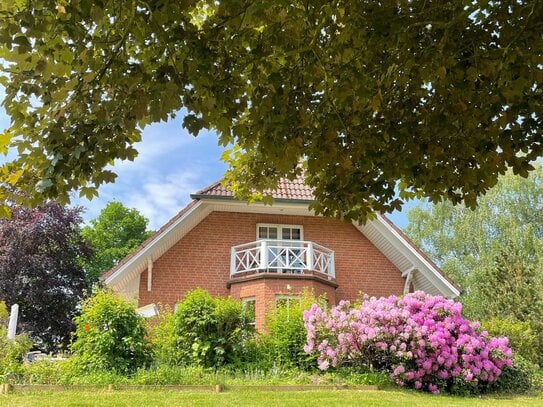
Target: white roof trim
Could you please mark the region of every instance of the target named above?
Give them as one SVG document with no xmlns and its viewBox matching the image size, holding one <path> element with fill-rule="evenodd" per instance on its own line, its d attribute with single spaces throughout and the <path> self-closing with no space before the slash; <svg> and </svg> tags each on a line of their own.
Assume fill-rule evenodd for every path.
<svg viewBox="0 0 543 407">
<path fill-rule="evenodd" d="M 421 267 L 417 267 L 414 263 L 412 267 L 416 268 L 428 277 L 429 277 L 434 284 L 438 282 L 451 293 L 449 295 L 441 289 L 439 290 L 446 296 L 450 296 L 455 297 L 460 295 L 460 291 L 448 280 L 444 277 L 438 269 L 414 248 L 412 244 L 409 242 L 400 234 L 384 219 L 382 215 L 377 214 L 377 220 L 380 230 L 385 229 L 388 234 L 392 235 L 397 242 L 402 246 L 398 248 L 403 251 L 406 250 L 416 261 Z M 436 288 L 440 289 L 439 285 Z"/>
<path fill-rule="evenodd" d="M 155 260 L 152 255 L 155 249 L 161 245 L 165 241 L 174 233 L 176 228 L 188 218 L 192 216 L 197 210 L 205 204 L 201 201 L 198 201 L 194 206 L 181 216 L 148 245 L 124 264 L 110 276 L 105 279 L 104 283 L 108 285 L 114 285 L 122 280 L 123 274 L 133 267 L 137 267 L 138 263 L 143 259 L 147 262 L 149 257 L 150 259 Z"/>
</svg>

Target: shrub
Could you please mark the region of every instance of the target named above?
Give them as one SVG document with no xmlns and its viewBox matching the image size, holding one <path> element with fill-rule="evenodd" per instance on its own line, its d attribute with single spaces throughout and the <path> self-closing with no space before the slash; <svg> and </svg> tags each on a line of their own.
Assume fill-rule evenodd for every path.
<svg viewBox="0 0 543 407">
<path fill-rule="evenodd" d="M 83 302 L 81 315 L 75 318 L 76 326 L 76 339 L 71 346 L 74 355 L 71 362 L 76 366 L 85 371 L 112 370 L 124 373 L 131 372 L 147 364 L 149 360 L 150 352 L 145 336 L 146 332 L 144 319 L 136 313 L 134 306 L 117 297 L 107 290 L 101 290 Z"/>
<path fill-rule="evenodd" d="M 515 354 L 522 356 L 522 358 L 532 363 L 537 363 L 539 356 L 538 337 L 534 332 L 529 321 L 519 321 L 512 318 L 500 319 L 502 318 L 493 318 L 482 323 L 482 327 L 492 336 L 504 336 L 509 338 L 509 343 Z"/>
<path fill-rule="evenodd" d="M 149 343 L 153 351 L 153 360 L 155 366 L 172 366 L 177 364 L 178 354 L 176 344 L 176 340 L 174 326 L 174 314 L 169 306 L 160 306 L 160 310 L 159 315 L 155 318 L 148 320 Z"/>
<path fill-rule="evenodd" d="M 176 350 L 172 359 L 178 364 L 190 364 L 208 367 L 216 367 L 238 361 L 242 354 L 243 344 L 242 325 L 244 320 L 241 302 L 228 298 L 213 298 L 207 291 L 199 289 L 188 292 L 185 299 L 179 303 L 173 318 L 173 325 Z"/>
<path fill-rule="evenodd" d="M 308 355 L 304 350 L 304 346 L 306 342 L 307 332 L 304 323 L 303 315 L 304 311 L 309 309 L 314 302 L 325 302 L 324 298 L 317 299 L 313 294 L 308 291 L 303 293 L 300 300 L 293 300 L 283 303 L 278 303 L 274 309 L 267 314 L 265 325 L 265 332 L 260 335 L 259 341 L 261 362 L 268 367 L 272 366 L 295 367 L 307 370 L 315 365 L 315 355 Z"/>
<path fill-rule="evenodd" d="M 538 374 L 538 366 L 519 355 L 515 355 L 513 358 L 513 364 L 504 368 L 502 373 L 496 381 L 488 384 L 488 390 L 511 393 L 520 393 L 527 392 L 533 389 L 540 389 L 541 384 L 537 382 Z"/>
<path fill-rule="evenodd" d="M 69 373 L 68 366 L 69 362 L 65 360 L 62 361 L 46 359 L 35 361 L 24 365 L 21 372 L 22 376 L 21 382 L 31 384 L 57 384 L 65 382 L 71 375 Z M 79 370 L 73 374 L 80 374 Z"/>
<path fill-rule="evenodd" d="M 9 374 L 20 373 L 23 358 L 32 346 L 32 342 L 26 334 L 18 335 L 16 336 L 15 340 L 7 339 L 7 326 L 9 315 L 5 303 L 0 300 L 0 376 L 4 376 L 9 373 Z"/>
<path fill-rule="evenodd" d="M 487 332 L 481 332 L 477 323 L 470 323 L 461 316 L 461 304 L 440 297 L 433 297 L 419 291 L 401 298 L 394 296 L 378 299 L 366 297 L 359 308 L 351 308 L 348 302 L 343 301 L 328 314 L 315 305 L 304 314 L 307 337 L 306 352 L 317 354 L 320 369 L 325 370 L 332 366 L 338 366 L 343 364 L 368 365 L 391 372 L 391 377 L 396 383 L 436 393 L 440 390 L 454 390 L 460 383 L 460 387 L 475 387 L 480 383 L 496 381 L 505 367 L 513 365 L 507 338 L 489 338 Z"/>
</svg>

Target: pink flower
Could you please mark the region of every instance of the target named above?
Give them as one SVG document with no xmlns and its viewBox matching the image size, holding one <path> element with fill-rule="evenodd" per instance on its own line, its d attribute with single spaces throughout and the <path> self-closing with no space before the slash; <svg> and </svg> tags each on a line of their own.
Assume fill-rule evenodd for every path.
<svg viewBox="0 0 543 407">
<path fill-rule="evenodd" d="M 428 385 L 428 389 L 431 393 L 435 394 L 439 394 L 439 392 L 438 387 L 434 384 L 430 384 Z"/>
</svg>

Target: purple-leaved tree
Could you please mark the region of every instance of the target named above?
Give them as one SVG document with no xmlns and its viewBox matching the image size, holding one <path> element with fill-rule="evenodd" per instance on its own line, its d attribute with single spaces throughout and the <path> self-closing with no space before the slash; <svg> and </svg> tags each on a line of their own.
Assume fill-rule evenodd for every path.
<svg viewBox="0 0 543 407">
<path fill-rule="evenodd" d="M 9 306 L 17 302 L 20 307 L 18 330 L 29 332 L 37 347 L 46 351 L 52 351 L 68 343 L 74 326 L 72 320 L 78 304 L 87 286 L 81 259 L 90 255 L 90 248 L 80 234 L 81 208 L 70 209 L 53 202 L 48 202 L 38 208 L 30 209 L 19 207 L 12 207 L 12 217 L 8 219 L 0 219 L 0 299 L 5 301 Z"/>
</svg>

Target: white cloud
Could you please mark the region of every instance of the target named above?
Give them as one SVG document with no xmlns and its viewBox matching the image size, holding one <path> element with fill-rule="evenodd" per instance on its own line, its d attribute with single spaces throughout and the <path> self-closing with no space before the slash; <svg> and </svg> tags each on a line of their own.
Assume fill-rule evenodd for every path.
<svg viewBox="0 0 543 407">
<path fill-rule="evenodd" d="M 223 149 L 217 145 L 217 136 L 211 133 L 205 133 L 195 138 L 187 134 L 181 127 L 179 119 L 167 123 L 151 125 L 144 133 L 142 142 L 136 145 L 140 155 L 132 162 L 117 162 L 111 169 L 119 175 L 115 183 L 102 186 L 100 190 L 100 197 L 91 201 L 84 199 L 75 199 L 73 204 L 79 204 L 88 208 L 84 216 L 87 221 L 96 217 L 109 201 L 114 200 L 121 202 L 128 207 L 135 208 L 150 220 L 149 227 L 156 230 L 172 217 L 189 202 L 191 194 L 221 178 L 226 166 L 219 160 Z"/>
<path fill-rule="evenodd" d="M 200 183 L 202 176 L 201 170 L 189 170 L 167 175 L 164 179 L 154 177 L 147 180 L 142 186 L 141 190 L 126 199 L 126 206 L 135 207 L 145 216 L 151 220 L 151 228 L 156 229 L 165 223 L 182 208 L 187 204 L 190 199 L 190 194 L 195 192 L 205 186 Z"/>
</svg>

